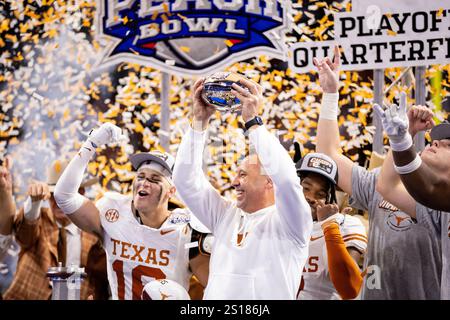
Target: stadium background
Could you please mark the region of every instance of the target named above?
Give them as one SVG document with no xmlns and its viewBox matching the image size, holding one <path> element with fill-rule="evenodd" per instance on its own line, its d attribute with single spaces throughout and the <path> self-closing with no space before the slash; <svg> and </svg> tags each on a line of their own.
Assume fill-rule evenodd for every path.
<svg viewBox="0 0 450 320">
<path fill-rule="evenodd" d="M 46 165 L 62 156 L 71 157 L 79 148 L 90 130 L 100 122 L 111 121 L 126 130 L 129 140 L 126 145 L 103 149 L 89 165 L 89 173 L 100 177 L 100 184 L 95 191 L 106 188 L 122 192 L 130 191 L 132 177 L 128 154 L 160 148 L 158 136 L 169 134 L 159 129 L 161 71 L 135 64 L 123 63 L 107 68 L 93 68 L 94 63 L 102 48 L 102 44 L 95 40 L 94 19 L 96 1 L 8 0 L 0 2 L 0 158 L 9 153 L 13 159 L 13 172 L 16 198 L 19 203 L 23 201 L 29 179 L 46 180 Z M 315 138 L 321 94 L 316 73 L 292 74 L 285 62 L 261 56 L 231 65 L 227 70 L 241 73 L 265 87 L 264 117 L 270 129 L 277 130 L 284 145 L 293 154 L 293 140 L 303 143 L 305 153 L 314 149 Z M 360 72 L 341 72 L 340 111 L 339 122 L 344 152 L 352 159 L 365 167 L 370 159 L 374 129 L 372 125 L 373 70 Z M 234 130 L 242 125 L 235 115 L 216 113 L 210 128 L 209 148 L 210 154 L 206 168 L 211 178 L 224 193 L 228 193 L 237 162 L 246 152 L 245 139 L 240 130 Z M 333 12 L 351 11 L 351 1 L 293 1 L 294 29 L 287 36 L 287 42 L 333 40 Z M 190 88 L 195 79 L 172 76 L 170 92 L 170 152 L 175 155 L 185 127 L 189 124 Z M 437 121 L 447 120 L 450 109 L 449 80 L 450 65 L 432 65 L 426 69 L 427 105 L 435 111 Z M 394 85 L 385 98 L 392 103 L 400 89 L 406 90 L 414 98 L 414 77 L 412 83 Z M 399 68 L 385 69 L 385 86 L 389 86 L 403 71 Z"/>
</svg>

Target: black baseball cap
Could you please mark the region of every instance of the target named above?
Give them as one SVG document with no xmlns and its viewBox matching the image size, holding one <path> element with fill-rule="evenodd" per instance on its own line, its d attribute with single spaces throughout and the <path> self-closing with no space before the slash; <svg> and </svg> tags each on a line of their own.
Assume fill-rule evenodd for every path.
<svg viewBox="0 0 450 320">
<path fill-rule="evenodd" d="M 440 124 L 432 128 L 430 135 L 433 141 L 436 140 L 450 139 L 450 123 L 447 121 L 445 121 Z"/>
</svg>

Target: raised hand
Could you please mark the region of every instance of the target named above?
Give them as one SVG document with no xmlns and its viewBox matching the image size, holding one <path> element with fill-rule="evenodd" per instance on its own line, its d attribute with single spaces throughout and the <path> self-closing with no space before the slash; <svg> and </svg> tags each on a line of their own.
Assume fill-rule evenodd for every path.
<svg viewBox="0 0 450 320">
<path fill-rule="evenodd" d="M 10 158 L 6 157 L 2 166 L 0 166 L 0 234 L 7 235 L 11 234 L 12 230 L 13 221 L 15 213 L 15 205 L 13 197 L 13 186 L 12 182 L 11 171 L 10 172 L 12 162 Z"/>
<path fill-rule="evenodd" d="M 122 129 L 115 125 L 111 123 L 103 123 L 99 128 L 92 130 L 89 135 L 88 140 L 92 142 L 94 147 L 99 147 L 107 144 L 120 142 L 126 139 L 122 133 Z"/>
<path fill-rule="evenodd" d="M 408 148 L 411 143 L 412 139 L 408 132 L 409 124 L 406 108 L 407 108 L 406 98 L 406 94 L 402 91 L 400 98 L 400 105 L 393 104 L 384 110 L 377 104 L 374 105 L 374 109 L 382 121 L 383 127 L 390 140 L 391 146 L 395 151 L 402 151 Z"/>
<path fill-rule="evenodd" d="M 10 196 L 12 193 L 12 180 L 10 171 L 11 167 L 11 161 L 9 157 L 6 157 L 2 166 L 0 166 L 0 192 L 9 194 Z"/>
<path fill-rule="evenodd" d="M 316 207 L 317 220 L 320 222 L 325 220 L 330 217 L 339 212 L 339 208 L 337 204 L 334 203 L 330 204 L 326 204 L 322 201 L 318 201 Z"/>
<path fill-rule="evenodd" d="M 414 105 L 408 110 L 407 115 L 409 122 L 409 132 L 413 138 L 418 132 L 429 130 L 434 127 L 435 123 L 433 119 L 434 114 L 428 107 L 421 105 L 416 106 Z"/>
<path fill-rule="evenodd" d="M 50 197 L 50 193 L 49 188 L 47 184 L 43 182 L 32 180 L 28 187 L 28 191 L 27 193 L 31 198 L 32 202 L 34 202 L 44 200 L 48 200 Z"/>
<path fill-rule="evenodd" d="M 214 107 L 210 106 L 203 100 L 202 95 L 203 86 L 204 80 L 203 78 L 197 80 L 194 84 L 192 91 L 192 96 L 193 104 L 192 108 L 193 118 L 193 123 L 194 129 L 201 130 L 205 130 L 210 118 L 215 111 Z"/>
<path fill-rule="evenodd" d="M 320 60 L 316 58 L 313 59 L 313 63 L 317 68 L 319 75 L 319 79 L 320 85 L 324 93 L 337 93 L 339 88 L 339 69 L 341 64 L 339 47 L 335 45 L 334 50 L 334 58 L 332 62 L 328 57 Z"/>
<path fill-rule="evenodd" d="M 248 79 L 242 79 L 238 81 L 248 89 L 243 88 L 237 84 L 233 83 L 231 93 L 235 95 L 242 103 L 241 110 L 241 115 L 244 122 L 246 122 L 252 119 L 259 114 L 260 109 L 263 103 L 263 94 L 262 96 L 263 89 L 260 85 L 255 82 Z"/>
</svg>

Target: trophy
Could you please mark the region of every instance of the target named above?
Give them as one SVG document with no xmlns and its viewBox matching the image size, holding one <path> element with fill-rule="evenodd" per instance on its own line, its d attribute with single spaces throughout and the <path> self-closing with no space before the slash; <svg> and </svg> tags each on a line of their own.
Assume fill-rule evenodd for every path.
<svg viewBox="0 0 450 320">
<path fill-rule="evenodd" d="M 84 270 L 85 269 L 73 265 L 69 267 L 63 267 L 61 262 L 57 267 L 50 267 L 47 272 L 47 277 L 49 277 L 51 281 L 52 289 L 52 300 L 80 300 L 80 295 L 81 283 L 87 275 Z"/>
<path fill-rule="evenodd" d="M 222 112 L 233 112 L 238 111 L 241 104 L 240 100 L 231 93 L 232 86 L 233 82 L 248 90 L 248 89 L 237 81 L 245 78 L 241 75 L 230 72 L 219 72 L 211 75 L 206 78 L 203 85 L 202 96 L 203 100 L 208 104 L 214 107 L 218 110 Z"/>
</svg>

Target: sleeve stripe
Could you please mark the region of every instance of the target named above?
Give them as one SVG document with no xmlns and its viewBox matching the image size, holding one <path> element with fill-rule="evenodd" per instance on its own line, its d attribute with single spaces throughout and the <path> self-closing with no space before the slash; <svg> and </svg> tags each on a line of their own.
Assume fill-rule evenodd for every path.
<svg viewBox="0 0 450 320">
<path fill-rule="evenodd" d="M 347 238 L 356 236 L 359 237 L 363 238 L 367 240 L 367 236 L 363 234 L 355 233 L 351 233 L 353 234 L 349 234 L 343 235 L 343 239 L 345 240 Z"/>
<path fill-rule="evenodd" d="M 354 237 L 350 237 L 350 238 L 343 239 L 344 241 L 345 242 L 353 240 L 358 240 L 366 243 L 368 242 L 367 239 L 361 237 L 355 236 Z"/>
</svg>

